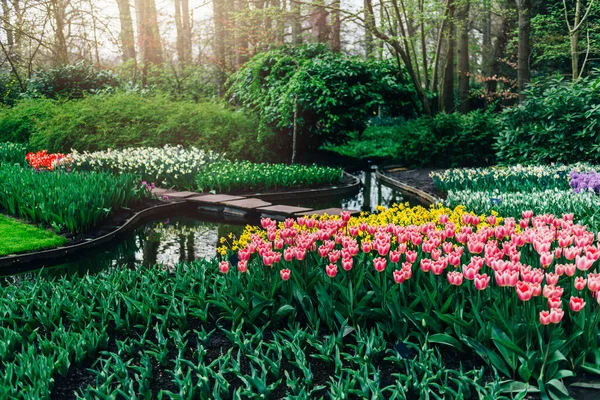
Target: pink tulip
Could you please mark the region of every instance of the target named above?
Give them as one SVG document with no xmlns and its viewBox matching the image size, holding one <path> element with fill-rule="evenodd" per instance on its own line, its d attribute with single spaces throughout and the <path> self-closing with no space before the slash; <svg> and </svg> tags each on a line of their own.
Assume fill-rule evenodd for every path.
<svg viewBox="0 0 600 400">
<path fill-rule="evenodd" d="M 564 315 L 564 311 L 561 309 L 557 308 L 553 308 L 550 312 L 550 320 L 552 323 L 557 324 L 561 321 Z"/>
<path fill-rule="evenodd" d="M 295 248 L 295 256 L 298 261 L 300 261 L 304 260 L 306 253 L 306 249 L 298 248 L 299 247 Z"/>
<path fill-rule="evenodd" d="M 441 214 L 438 219 L 440 224 L 445 225 L 449 220 L 449 216 L 446 214 Z"/>
<path fill-rule="evenodd" d="M 338 250 L 333 250 L 335 251 L 331 251 L 328 256 L 330 263 L 336 263 L 341 256 L 341 252 Z"/>
<path fill-rule="evenodd" d="M 539 315 L 540 321 L 542 325 L 549 325 L 551 322 L 550 316 L 550 312 L 546 310 L 542 311 L 541 311 Z"/>
<path fill-rule="evenodd" d="M 347 222 L 349 221 L 351 217 L 351 213 L 348 211 L 342 211 L 341 213 L 341 217 L 342 221 Z"/>
<path fill-rule="evenodd" d="M 582 277 L 577 277 L 575 280 L 574 285 L 576 289 L 576 290 L 580 291 L 584 289 L 586 286 L 587 280 Z"/>
<path fill-rule="evenodd" d="M 417 257 L 417 252 L 413 250 L 411 250 L 406 252 L 406 258 L 407 262 L 413 263 L 416 261 Z"/>
<path fill-rule="evenodd" d="M 288 281 L 290 277 L 291 271 L 290 269 L 283 269 L 281 270 L 280 271 L 280 276 L 282 280 L 287 281 Z"/>
<path fill-rule="evenodd" d="M 574 264 L 567 264 L 564 266 L 565 270 L 565 274 L 570 277 L 574 275 L 576 271 L 576 265 Z"/>
<path fill-rule="evenodd" d="M 541 295 L 542 291 L 541 285 L 538 283 L 531 283 L 532 290 L 534 298 L 535 297 L 537 297 Z"/>
<path fill-rule="evenodd" d="M 332 278 L 336 276 L 338 271 L 338 268 L 336 264 L 329 264 L 326 268 L 326 272 L 329 277 Z"/>
<path fill-rule="evenodd" d="M 250 250 L 247 248 L 243 248 L 245 249 L 240 249 L 238 252 L 238 256 L 239 260 L 244 261 L 248 261 L 250 258 L 250 254 L 251 256 Z"/>
<path fill-rule="evenodd" d="M 219 271 L 224 274 L 228 272 L 230 267 L 230 265 L 228 261 L 221 261 L 219 264 Z"/>
<path fill-rule="evenodd" d="M 577 255 L 576 258 L 576 268 L 582 271 L 586 271 L 587 270 L 591 267 L 594 262 L 593 260 L 589 260 L 586 256 L 581 256 Z"/>
<path fill-rule="evenodd" d="M 243 260 L 240 260 L 237 265 L 238 271 L 242 273 L 243 273 L 247 272 L 248 266 L 248 262 Z"/>
<path fill-rule="evenodd" d="M 367 241 L 363 241 L 361 244 L 362 251 L 365 253 L 370 253 L 372 249 L 372 243 Z"/>
<path fill-rule="evenodd" d="M 569 304 L 570 308 L 573 312 L 578 312 L 582 310 L 585 307 L 586 303 L 582 298 L 571 296 Z"/>
<path fill-rule="evenodd" d="M 404 262 L 402 265 L 402 272 L 404 273 L 404 277 L 406 281 L 412 277 L 412 264 L 407 262 Z"/>
<path fill-rule="evenodd" d="M 516 290 L 518 298 L 522 301 L 526 301 L 530 300 L 533 296 L 533 290 L 529 283 L 527 282 L 519 281 L 516 286 Z"/>
<path fill-rule="evenodd" d="M 545 268 L 547 268 L 552 262 L 554 258 L 554 254 L 548 252 L 544 252 L 540 254 L 540 265 Z"/>
<path fill-rule="evenodd" d="M 283 253 L 284 260 L 288 262 L 292 260 L 295 256 L 295 250 L 293 247 L 289 247 L 285 249 Z"/>
<path fill-rule="evenodd" d="M 383 272 L 384 271 L 386 267 L 387 261 L 385 258 L 379 257 L 373 260 L 374 265 L 375 269 L 379 272 Z"/>
<path fill-rule="evenodd" d="M 405 277 L 405 273 L 401 270 L 395 270 L 393 273 L 393 275 L 395 282 L 399 284 L 403 283 L 406 278 Z"/>
<path fill-rule="evenodd" d="M 345 271 L 349 271 L 352 269 L 353 265 L 353 259 L 351 258 L 343 258 L 342 261 L 342 267 Z"/>
<path fill-rule="evenodd" d="M 531 219 L 533 216 L 533 211 L 529 210 L 527 210 L 522 212 L 522 217 L 525 219 Z"/>
<path fill-rule="evenodd" d="M 486 274 L 476 274 L 474 278 L 474 284 L 477 290 L 482 290 L 486 289 L 489 283 L 490 279 L 490 277 Z"/>
<path fill-rule="evenodd" d="M 546 283 L 549 285 L 555 285 L 557 284 L 559 279 L 559 275 L 555 273 L 550 272 L 545 274 L 546 278 Z"/>
<path fill-rule="evenodd" d="M 457 271 L 451 271 L 453 272 L 449 272 L 447 276 L 448 282 L 452 285 L 460 286 L 462 284 L 463 280 L 463 274 Z"/>
<path fill-rule="evenodd" d="M 552 298 L 548 298 L 548 304 L 549 308 L 562 308 L 562 301 L 560 297 L 550 297 Z"/>
<path fill-rule="evenodd" d="M 398 251 L 391 251 L 389 257 L 391 262 L 393 263 L 397 263 L 399 262 L 401 257 L 401 253 Z"/>
<path fill-rule="evenodd" d="M 420 269 L 424 272 L 428 272 L 431 270 L 432 264 L 432 260 L 428 259 L 421 259 L 420 264 Z"/>
<path fill-rule="evenodd" d="M 444 260 L 436 260 L 438 261 L 434 261 L 431 265 L 431 272 L 435 275 L 441 275 L 445 268 L 446 268 L 447 264 L 442 261 Z"/>
</svg>

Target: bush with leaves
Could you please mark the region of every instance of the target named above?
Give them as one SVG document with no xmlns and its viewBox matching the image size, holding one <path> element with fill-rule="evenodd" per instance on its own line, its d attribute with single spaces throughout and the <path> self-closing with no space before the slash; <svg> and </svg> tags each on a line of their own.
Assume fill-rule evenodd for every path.
<svg viewBox="0 0 600 400">
<path fill-rule="evenodd" d="M 361 136 L 356 135 L 346 143 L 341 145 L 328 144 L 322 148 L 344 155 L 359 159 L 369 159 L 380 158 L 394 160 L 407 166 L 424 167 L 477 166 L 492 164 L 495 158 L 493 148 L 493 137 L 496 127 L 496 116 L 490 111 L 477 110 L 465 115 L 455 113 L 451 114 L 439 113 L 435 117 L 425 116 L 392 126 L 374 126 L 367 128 Z"/>
<path fill-rule="evenodd" d="M 50 69 L 40 70 L 35 73 L 34 76 L 27 81 L 27 96 L 32 97 L 43 97 L 55 99 L 61 98 L 66 99 L 74 99 L 81 98 L 88 93 L 97 93 L 107 89 L 118 87 L 120 83 L 119 77 L 112 72 L 107 70 L 101 70 L 89 65 L 82 63 L 70 64 Z"/>
<path fill-rule="evenodd" d="M 416 112 L 412 87 L 399 72 L 397 67 L 386 61 L 365 60 L 330 52 L 325 45 L 312 44 L 298 47 L 287 46 L 256 55 L 231 77 L 229 93 L 233 101 L 258 111 L 262 132 L 273 126 L 284 136 L 278 140 L 290 143 L 287 137 L 292 131 L 296 107 L 300 139 L 300 148 L 316 148 L 325 140 L 340 142 L 347 132 L 364 130 L 369 119 L 382 108 L 392 115 L 414 116 Z"/>
<path fill-rule="evenodd" d="M 593 75 L 571 82 L 561 78 L 552 79 L 548 82 L 532 85 L 526 92 L 526 100 L 520 105 L 507 109 L 500 118 L 500 128 L 496 140 L 497 157 L 500 163 L 511 164 L 519 163 L 536 164 L 551 162 L 560 162 L 567 163 L 583 161 L 600 162 L 600 70 Z"/>
</svg>

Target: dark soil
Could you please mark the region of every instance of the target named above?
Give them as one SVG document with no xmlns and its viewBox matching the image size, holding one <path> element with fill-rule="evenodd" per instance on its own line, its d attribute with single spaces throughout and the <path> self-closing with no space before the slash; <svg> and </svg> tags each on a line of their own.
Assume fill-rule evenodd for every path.
<svg viewBox="0 0 600 400">
<path fill-rule="evenodd" d="M 446 194 L 435 188 L 433 181 L 429 175 L 433 171 L 439 171 L 441 170 L 427 169 L 417 169 L 409 170 L 397 168 L 382 169 L 382 171 L 385 175 L 411 186 L 433 195 L 441 199 L 445 199 Z"/>
</svg>

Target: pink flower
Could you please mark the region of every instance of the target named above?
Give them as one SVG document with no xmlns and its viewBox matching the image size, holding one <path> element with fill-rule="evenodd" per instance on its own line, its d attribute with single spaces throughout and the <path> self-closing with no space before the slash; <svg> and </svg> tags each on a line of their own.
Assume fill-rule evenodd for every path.
<svg viewBox="0 0 600 400">
<path fill-rule="evenodd" d="M 546 310 L 542 311 L 541 311 L 539 315 L 540 321 L 542 325 L 549 325 L 551 321 L 550 316 L 550 312 Z"/>
<path fill-rule="evenodd" d="M 550 312 L 550 322 L 557 324 L 561 321 L 564 315 L 564 311 L 561 309 L 557 308 L 553 308 Z"/>
<path fill-rule="evenodd" d="M 476 274 L 474 278 L 474 283 L 477 290 L 484 290 L 488 286 L 490 279 L 490 277 L 486 274 Z"/>
<path fill-rule="evenodd" d="M 526 301 L 530 300 L 533 296 L 533 290 L 529 283 L 527 282 L 519 281 L 516 286 L 516 290 L 518 298 L 522 301 Z"/>
<path fill-rule="evenodd" d="M 575 288 L 579 291 L 583 290 L 586 286 L 587 280 L 582 277 L 577 277 L 575 280 L 574 284 Z"/>
<path fill-rule="evenodd" d="M 251 256 L 250 250 L 246 248 L 242 249 L 241 248 L 238 252 L 238 256 L 239 260 L 244 261 L 248 261 L 250 258 L 250 254 Z"/>
<path fill-rule="evenodd" d="M 531 219 L 533 216 L 533 211 L 529 210 L 527 210 L 522 212 L 522 217 L 525 219 Z"/>
<path fill-rule="evenodd" d="M 326 267 L 326 271 L 327 275 L 331 278 L 333 278 L 337 275 L 338 269 L 338 268 L 336 264 L 330 264 Z"/>
<path fill-rule="evenodd" d="M 336 263 L 340 257 L 341 256 L 341 252 L 339 250 L 335 250 L 330 252 L 328 257 L 330 262 L 332 263 Z"/>
<path fill-rule="evenodd" d="M 399 262 L 401 257 L 401 253 L 398 251 L 391 251 L 389 255 L 390 261 L 393 263 L 397 263 Z"/>
<path fill-rule="evenodd" d="M 284 260 L 288 262 L 292 260 L 295 256 L 295 250 L 293 247 L 289 247 L 285 249 L 283 254 Z"/>
<path fill-rule="evenodd" d="M 395 282 L 399 284 L 403 283 L 406 278 L 405 277 L 405 273 L 401 270 L 395 270 L 393 273 L 393 275 Z"/>
<path fill-rule="evenodd" d="M 453 285 L 459 286 L 462 284 L 463 280 L 463 274 L 457 271 L 453 271 L 448 273 L 447 278 L 450 284 Z"/>
<path fill-rule="evenodd" d="M 550 297 L 552 298 L 548 298 L 548 304 L 549 308 L 562 308 L 562 301 L 560 297 Z"/>
<path fill-rule="evenodd" d="M 247 272 L 248 266 L 248 262 L 244 260 L 240 260 L 237 265 L 238 271 L 242 273 L 243 273 Z"/>
<path fill-rule="evenodd" d="M 348 271 L 352 269 L 353 265 L 353 259 L 351 258 L 343 258 L 342 261 L 342 268 L 346 271 Z"/>
<path fill-rule="evenodd" d="M 402 271 L 404 274 L 405 280 L 407 280 L 411 278 L 412 276 L 412 264 L 407 262 L 404 262 L 402 265 Z"/>
<path fill-rule="evenodd" d="M 570 309 L 575 312 L 579 312 L 580 311 L 585 307 L 586 303 L 582 298 L 571 296 L 569 304 L 570 305 Z"/>
<path fill-rule="evenodd" d="M 554 256 L 552 253 L 548 252 L 544 252 L 540 254 L 540 263 L 542 267 L 547 268 L 552 262 L 554 258 Z"/>
<path fill-rule="evenodd" d="M 434 261 L 431 265 L 431 270 L 434 275 L 441 275 L 443 271 L 447 266 L 447 262 L 446 264 L 443 260 L 436 260 L 438 261 Z"/>
<path fill-rule="evenodd" d="M 469 280 L 473 280 L 478 273 L 479 269 L 475 266 L 470 264 L 468 265 L 463 265 L 463 274 L 465 279 Z"/>
<path fill-rule="evenodd" d="M 373 260 L 374 265 L 375 269 L 379 272 L 383 272 L 384 271 L 386 267 L 387 261 L 385 258 L 379 257 Z"/>
<path fill-rule="evenodd" d="M 496 225 L 497 221 L 497 220 L 496 216 L 492 215 L 491 215 L 486 218 L 488 224 L 492 225 Z"/>
<path fill-rule="evenodd" d="M 225 274 L 226 273 L 229 271 L 230 265 L 228 261 L 221 261 L 219 264 L 219 270 L 220 272 Z"/>
<path fill-rule="evenodd" d="M 306 251 L 307 250 L 296 247 L 298 248 L 295 248 L 295 256 L 298 261 L 300 261 L 304 260 L 306 253 Z"/>
<path fill-rule="evenodd" d="M 341 213 L 341 217 L 342 221 L 347 222 L 349 221 L 351 217 L 351 213 L 348 211 L 342 211 Z"/>
<path fill-rule="evenodd" d="M 586 256 L 581 256 L 577 255 L 576 258 L 576 268 L 582 271 L 586 271 L 587 270 L 591 267 L 594 262 L 593 260 L 589 260 Z"/>
<path fill-rule="evenodd" d="M 290 269 L 283 269 L 281 270 L 280 271 L 280 275 L 282 280 L 287 281 L 288 281 L 290 277 L 291 271 Z"/>
<path fill-rule="evenodd" d="M 428 272 L 431 270 L 432 264 L 432 260 L 428 259 L 421 259 L 420 263 L 420 267 L 423 272 Z"/>
<path fill-rule="evenodd" d="M 559 275 L 555 273 L 549 272 L 551 273 L 546 273 L 546 283 L 549 285 L 555 285 L 557 284 L 559 279 Z"/>
<path fill-rule="evenodd" d="M 440 223 L 441 224 L 445 225 L 449 220 L 449 216 L 446 214 L 441 214 L 438 219 Z"/>
<path fill-rule="evenodd" d="M 365 253 L 369 253 L 372 249 L 372 243 L 367 241 L 363 241 L 361 244 L 362 250 Z"/>
<path fill-rule="evenodd" d="M 417 257 L 417 252 L 413 250 L 406 252 L 406 258 L 407 262 L 413 263 L 416 261 Z"/>
</svg>

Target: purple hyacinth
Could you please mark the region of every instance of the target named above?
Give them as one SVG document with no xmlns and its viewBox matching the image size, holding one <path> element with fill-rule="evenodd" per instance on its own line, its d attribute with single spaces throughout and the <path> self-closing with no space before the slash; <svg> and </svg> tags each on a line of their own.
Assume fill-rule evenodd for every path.
<svg viewBox="0 0 600 400">
<path fill-rule="evenodd" d="M 583 191 L 593 191 L 596 193 L 600 193 L 600 174 L 594 171 L 582 172 L 572 171 L 569 176 L 570 177 L 569 184 L 575 192 L 580 193 Z"/>
</svg>

